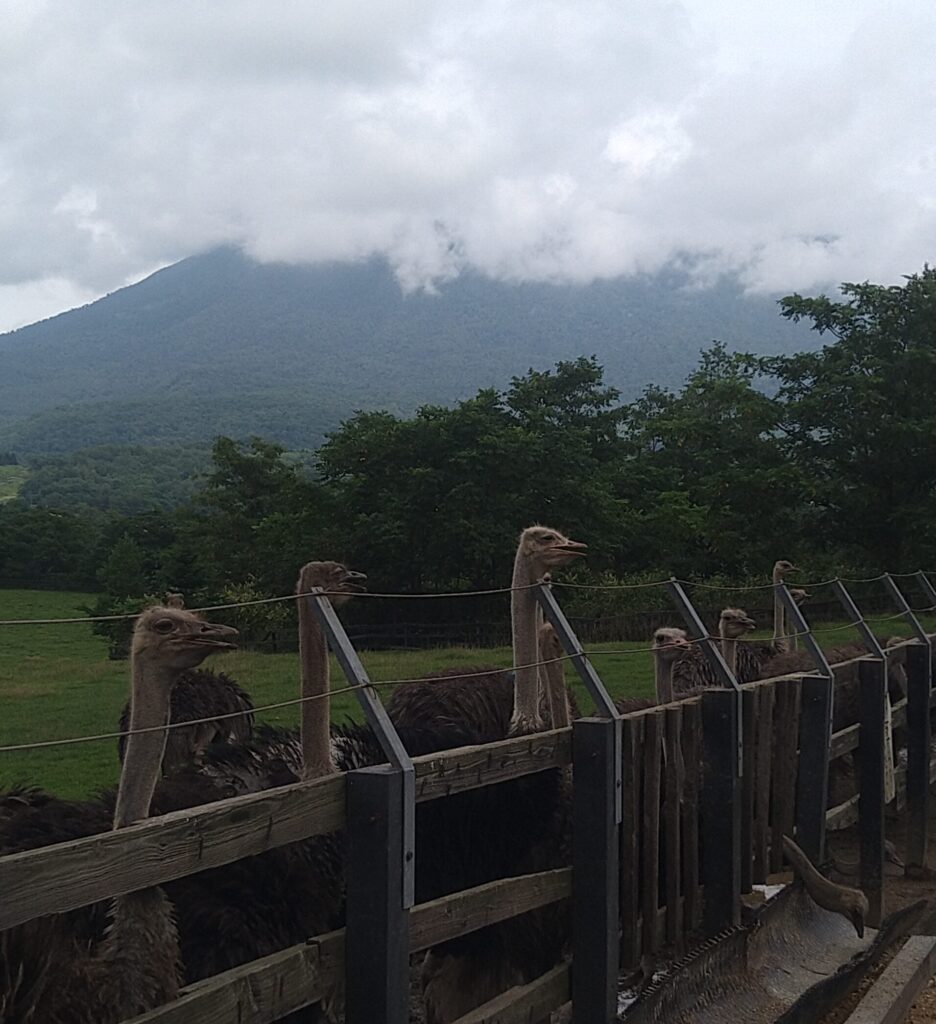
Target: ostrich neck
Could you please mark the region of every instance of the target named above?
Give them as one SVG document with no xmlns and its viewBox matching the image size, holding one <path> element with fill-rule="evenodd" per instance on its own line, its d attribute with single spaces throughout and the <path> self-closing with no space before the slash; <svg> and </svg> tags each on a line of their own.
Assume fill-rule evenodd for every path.
<svg viewBox="0 0 936 1024">
<path fill-rule="evenodd" d="M 674 698 L 672 676 L 672 663 L 657 653 L 654 659 L 654 667 L 656 699 L 658 704 L 663 704 L 672 702 Z"/>
<path fill-rule="evenodd" d="M 514 705 L 510 731 L 516 734 L 542 729 L 543 725 L 539 712 L 539 673 L 535 664 L 538 660 L 537 625 L 537 602 L 530 585 L 536 582 L 528 557 L 518 550 L 512 579 L 511 614 L 515 676 Z"/>
<path fill-rule="evenodd" d="M 779 653 L 787 653 L 790 649 L 790 643 L 787 638 L 787 625 L 784 607 L 780 597 L 778 587 L 782 582 L 782 574 L 775 570 L 773 574 L 773 639 L 774 649 Z"/>
<path fill-rule="evenodd" d="M 737 643 L 736 639 L 726 637 L 722 637 L 722 653 L 728 667 L 732 675 L 736 677 L 737 673 L 736 669 L 737 665 Z"/>
<path fill-rule="evenodd" d="M 330 700 L 324 695 L 330 692 L 330 671 L 326 641 L 320 625 L 306 598 L 300 598 L 298 603 L 300 672 L 301 694 L 302 698 L 315 697 L 320 699 L 304 700 L 300 707 L 300 730 L 303 765 L 303 778 L 309 780 L 331 773 L 334 769 L 331 759 L 330 744 Z"/>
<path fill-rule="evenodd" d="M 131 730 L 154 728 L 156 731 L 130 735 L 119 783 L 114 820 L 114 829 L 125 827 L 148 816 L 151 801 L 159 776 L 167 739 L 167 729 L 158 727 L 168 725 L 170 712 L 169 697 L 172 686 L 179 673 L 157 663 L 134 655 L 132 665 L 132 688 L 130 726 Z"/>
</svg>

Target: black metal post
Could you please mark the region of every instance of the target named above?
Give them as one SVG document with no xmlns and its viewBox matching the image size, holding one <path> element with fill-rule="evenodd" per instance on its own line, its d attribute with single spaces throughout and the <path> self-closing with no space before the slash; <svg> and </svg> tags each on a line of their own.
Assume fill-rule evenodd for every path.
<svg viewBox="0 0 936 1024">
<path fill-rule="evenodd" d="M 707 936 L 740 922 L 740 787 L 736 770 L 738 741 L 737 697 L 732 690 L 714 690 L 702 693 L 704 773 L 702 791 L 702 838 L 703 876 L 705 889 L 703 925 Z"/>
<path fill-rule="evenodd" d="M 831 728 L 832 676 L 811 675 L 802 677 L 796 811 L 796 838 L 799 845 L 815 864 L 824 861 Z"/>
<path fill-rule="evenodd" d="M 616 763 L 621 747 L 621 719 L 592 718 L 573 721 L 573 770 L 575 783 L 573 793 L 573 1012 L 577 1024 L 611 1024 L 617 1016 L 617 980 L 619 965 L 619 830 L 616 813 L 618 773 Z"/>
<path fill-rule="evenodd" d="M 860 886 L 868 898 L 870 905 L 869 924 L 875 927 L 880 924 L 884 913 L 883 879 L 884 875 L 885 804 L 884 759 L 885 702 L 887 697 L 886 664 L 881 658 L 859 662 L 859 781 L 860 787 L 859 806 Z"/>
<path fill-rule="evenodd" d="M 931 682 L 931 650 L 928 642 L 909 645 L 906 649 L 906 668 L 908 687 L 907 723 L 908 733 L 907 796 L 908 811 L 907 844 L 905 855 L 906 873 L 911 877 L 925 874 L 928 844 L 928 820 L 930 797 L 930 755 L 931 733 L 930 706 Z"/>
<path fill-rule="evenodd" d="M 347 894 L 345 962 L 347 1024 L 407 1024 L 409 1019 L 409 912 L 404 906 L 403 834 L 404 776 L 399 769 L 386 765 L 347 773 Z"/>
</svg>

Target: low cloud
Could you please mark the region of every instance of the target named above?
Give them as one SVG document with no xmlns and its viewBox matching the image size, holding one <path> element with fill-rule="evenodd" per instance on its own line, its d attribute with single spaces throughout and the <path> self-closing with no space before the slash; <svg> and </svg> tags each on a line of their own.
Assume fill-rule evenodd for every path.
<svg viewBox="0 0 936 1024">
<path fill-rule="evenodd" d="M 768 10 L 739 1 L 648 4 L 602 0 L 483 0 L 469 6 L 449 0 L 335 0 L 312 5 L 283 1 L 130 5 L 113 0 L 75 0 L 67 5 L 11 2 L 0 47 L 0 95 L 6 125 L 0 139 L 0 294 L 4 329 L 121 285 L 155 267 L 218 244 L 236 243 L 261 260 L 314 261 L 386 255 L 405 287 L 431 286 L 470 266 L 507 279 L 583 280 L 654 270 L 688 253 L 700 277 L 736 272 L 752 290 L 808 289 L 847 279 L 894 280 L 919 268 L 936 249 L 936 136 L 932 113 L 936 82 L 936 10 L 915 2 L 833 4 L 818 12 L 799 0 Z"/>
</svg>

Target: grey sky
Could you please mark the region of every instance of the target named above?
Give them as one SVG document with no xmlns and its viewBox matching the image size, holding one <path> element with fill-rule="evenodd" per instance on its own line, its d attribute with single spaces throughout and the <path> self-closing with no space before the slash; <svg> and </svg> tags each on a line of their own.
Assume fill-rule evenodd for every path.
<svg viewBox="0 0 936 1024">
<path fill-rule="evenodd" d="M 406 287 L 442 281 L 468 263 L 499 277 L 578 280 L 656 269 L 674 257 L 693 256 L 700 279 L 735 270 L 752 289 L 806 289 L 848 279 L 894 281 L 936 256 L 936 6 L 916 0 L 795 0 L 754 5 L 748 0 L 477 0 L 161 1 L 99 0 L 5 0 L 0 15 L 0 331 L 91 299 L 178 258 L 223 242 L 235 242 L 263 260 L 308 261 L 386 253 Z"/>
</svg>

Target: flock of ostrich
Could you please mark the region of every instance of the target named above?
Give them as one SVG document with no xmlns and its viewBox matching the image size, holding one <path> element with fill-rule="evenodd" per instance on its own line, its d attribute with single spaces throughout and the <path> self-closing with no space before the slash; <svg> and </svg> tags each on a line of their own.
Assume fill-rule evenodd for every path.
<svg viewBox="0 0 936 1024">
<path fill-rule="evenodd" d="M 137 617 L 131 645 L 131 696 L 121 722 L 121 771 L 117 789 L 88 801 L 66 801 L 27 784 L 0 792 L 0 857 L 124 827 L 146 818 L 280 785 L 384 763 L 385 757 L 369 726 L 330 724 L 328 647 L 322 630 L 305 600 L 298 600 L 301 715 L 298 731 L 255 722 L 250 695 L 226 675 L 199 667 L 207 657 L 235 646 L 235 629 L 199 618 L 175 596 Z M 121 1021 L 173 1000 L 181 987 L 344 925 L 344 833 L 315 837 L 83 909 L 30 921 L 0 934 L 0 1023 L 5 1024 L 104 1024 Z M 558 638 L 542 618 L 532 584 L 585 555 L 587 547 L 550 528 L 535 525 L 521 532 L 514 565 L 510 600 L 514 670 L 458 668 L 395 688 L 386 708 L 409 754 L 415 756 L 569 725 L 579 712 L 565 681 Z M 571 778 L 568 770 L 552 769 L 419 805 L 416 824 L 417 903 L 500 879 L 571 864 Z M 428 951 L 420 971 L 426 1024 L 448 1024 L 511 986 L 532 981 L 563 959 L 570 941 L 570 906 L 564 901 L 453 939 Z M 740 683 L 814 669 L 791 635 L 781 605 L 776 603 L 771 641 L 738 643 L 755 625 L 741 608 L 724 608 L 717 627 L 722 654 Z M 617 701 L 624 713 L 719 685 L 701 651 L 680 628 L 661 627 L 652 635 L 656 697 Z M 311 562 L 299 571 L 297 594 L 322 588 L 336 608 L 363 589 L 366 577 L 335 562 Z M 806 881 L 855 921 L 864 914 L 852 889 L 834 893 L 808 863 L 799 866 Z M 283 1018 L 293 1024 L 341 1020 L 344 994 L 337 990 L 321 1003 Z M 837 680 L 834 729 L 855 721 L 857 713 L 847 677 Z M 845 661 L 868 652 L 858 643 L 829 650 L 829 661 Z M 891 662 L 891 697 L 898 700 L 906 688 L 898 659 Z M 795 568 L 780 560 L 772 573 L 776 583 Z M 201 724 L 166 729 L 167 724 L 201 720 Z"/>
</svg>

